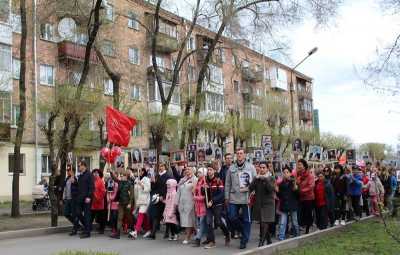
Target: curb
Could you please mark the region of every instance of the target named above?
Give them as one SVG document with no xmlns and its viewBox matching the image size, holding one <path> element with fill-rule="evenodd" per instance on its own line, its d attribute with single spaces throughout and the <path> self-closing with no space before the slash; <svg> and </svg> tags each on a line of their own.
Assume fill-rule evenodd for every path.
<svg viewBox="0 0 400 255">
<path fill-rule="evenodd" d="M 14 239 L 19 238 L 33 237 L 46 235 L 51 234 L 64 233 L 72 230 L 72 226 L 66 226 L 62 227 L 50 227 L 44 228 L 30 229 L 20 230 L 8 231 L 0 232 L 0 240 Z"/>
<path fill-rule="evenodd" d="M 357 221 L 352 221 L 343 226 L 337 226 L 322 230 L 318 230 L 312 233 L 306 235 L 302 235 L 298 237 L 291 238 L 283 241 L 276 242 L 268 246 L 261 247 L 252 249 L 244 252 L 238 253 L 235 255 L 272 255 L 283 251 L 300 247 L 307 243 L 318 240 L 327 235 L 338 232 L 342 231 Z M 369 220 L 376 217 L 372 215 L 367 217 L 362 218 L 360 221 L 364 221 Z"/>
</svg>

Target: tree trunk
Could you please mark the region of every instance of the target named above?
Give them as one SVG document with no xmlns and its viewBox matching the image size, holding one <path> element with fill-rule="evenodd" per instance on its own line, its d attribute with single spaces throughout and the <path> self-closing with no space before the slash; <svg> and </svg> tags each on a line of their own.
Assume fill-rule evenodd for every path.
<svg viewBox="0 0 400 255">
<path fill-rule="evenodd" d="M 180 144 L 180 149 L 184 149 L 186 144 L 186 135 L 188 127 L 188 120 L 190 113 L 191 106 L 191 102 L 192 101 L 188 100 L 185 105 L 185 108 L 183 121 L 181 137 Z M 190 139 L 189 141 L 191 142 Z"/>
<path fill-rule="evenodd" d="M 104 127 L 105 123 L 103 119 L 101 118 L 98 122 L 99 131 L 100 135 L 100 148 L 104 148 L 105 147 L 107 143 L 107 139 L 104 139 Z M 99 166 L 101 170 L 104 170 L 106 163 L 105 159 L 100 155 L 99 156 L 99 161 L 100 159 Z"/>
<path fill-rule="evenodd" d="M 20 217 L 19 196 L 19 182 L 20 170 L 22 170 L 21 159 L 21 155 L 20 151 L 23 137 L 26 114 L 26 94 L 25 96 L 26 88 L 25 84 L 26 76 L 26 55 L 27 33 L 27 22 L 26 5 L 25 0 L 20 0 L 21 26 L 20 56 L 19 98 L 20 114 L 17 121 L 17 130 L 15 139 L 14 152 L 14 167 L 13 171 L 12 192 L 12 200 L 11 217 Z"/>
</svg>

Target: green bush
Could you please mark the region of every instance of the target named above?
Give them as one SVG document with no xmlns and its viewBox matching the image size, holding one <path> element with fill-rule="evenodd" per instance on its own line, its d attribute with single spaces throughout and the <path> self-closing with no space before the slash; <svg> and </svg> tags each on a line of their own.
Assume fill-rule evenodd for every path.
<svg viewBox="0 0 400 255">
<path fill-rule="evenodd" d="M 65 251 L 55 254 L 58 255 L 118 255 L 118 253 L 107 252 L 89 251 L 71 251 L 67 250 L 69 251 Z"/>
</svg>

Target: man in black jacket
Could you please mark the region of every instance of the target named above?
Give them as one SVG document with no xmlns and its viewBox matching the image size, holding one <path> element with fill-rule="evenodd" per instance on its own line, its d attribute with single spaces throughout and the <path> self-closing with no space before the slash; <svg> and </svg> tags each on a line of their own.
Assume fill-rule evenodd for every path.
<svg viewBox="0 0 400 255">
<path fill-rule="evenodd" d="M 80 161 L 78 165 L 80 174 L 78 177 L 78 183 L 77 208 L 77 217 L 75 218 L 74 231 L 70 234 L 76 234 L 79 226 L 79 220 L 84 224 L 84 229 L 80 237 L 83 238 L 89 238 L 91 229 L 91 204 L 94 187 L 93 179 L 91 173 L 88 171 L 86 161 Z"/>
</svg>

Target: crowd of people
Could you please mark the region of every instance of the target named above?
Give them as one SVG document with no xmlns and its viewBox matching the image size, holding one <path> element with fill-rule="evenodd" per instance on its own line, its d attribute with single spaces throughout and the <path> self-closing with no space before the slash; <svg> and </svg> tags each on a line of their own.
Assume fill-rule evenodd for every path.
<svg viewBox="0 0 400 255">
<path fill-rule="evenodd" d="M 104 234 L 107 225 L 112 229 L 110 237 L 119 239 L 124 234 L 133 240 L 142 235 L 145 239 L 155 240 L 158 233 L 163 231 L 163 238 L 172 241 L 178 241 L 180 234 L 183 244 L 209 249 L 216 247 L 216 230 L 220 229 L 224 236 L 225 245 L 229 245 L 232 239 L 240 239 L 240 249 L 245 249 L 249 241 L 252 224 L 259 224 L 259 246 L 270 245 L 273 237 L 280 240 L 298 236 L 302 233 L 308 234 L 314 225 L 319 229 L 340 225 L 346 225 L 346 221 L 359 220 L 364 215 L 378 215 L 383 207 L 393 211 L 393 198 L 397 189 L 397 180 L 392 169 L 380 165 L 368 163 L 365 167 L 335 165 L 333 169 L 323 165 L 315 169 L 309 166 L 306 160 L 300 158 L 293 169 L 285 165 L 280 173 L 275 173 L 272 163 L 265 161 L 252 163 L 246 160 L 246 152 L 242 149 L 237 149 L 235 162 L 232 154 L 226 153 L 223 162 L 215 160 L 203 167 L 195 168 L 182 163 L 170 166 L 161 162 L 157 172 L 149 165 L 139 169 L 131 168 L 125 169 L 121 163 L 114 171 L 110 170 L 103 171 L 96 169 L 90 171 L 84 161 L 80 161 L 77 177 L 72 168 L 68 168 L 63 192 L 64 210 L 65 216 L 73 225 L 71 236 L 77 235 L 80 230 L 80 238 L 87 238 L 91 236 L 93 221 L 97 222 L 98 234 Z"/>
</svg>

